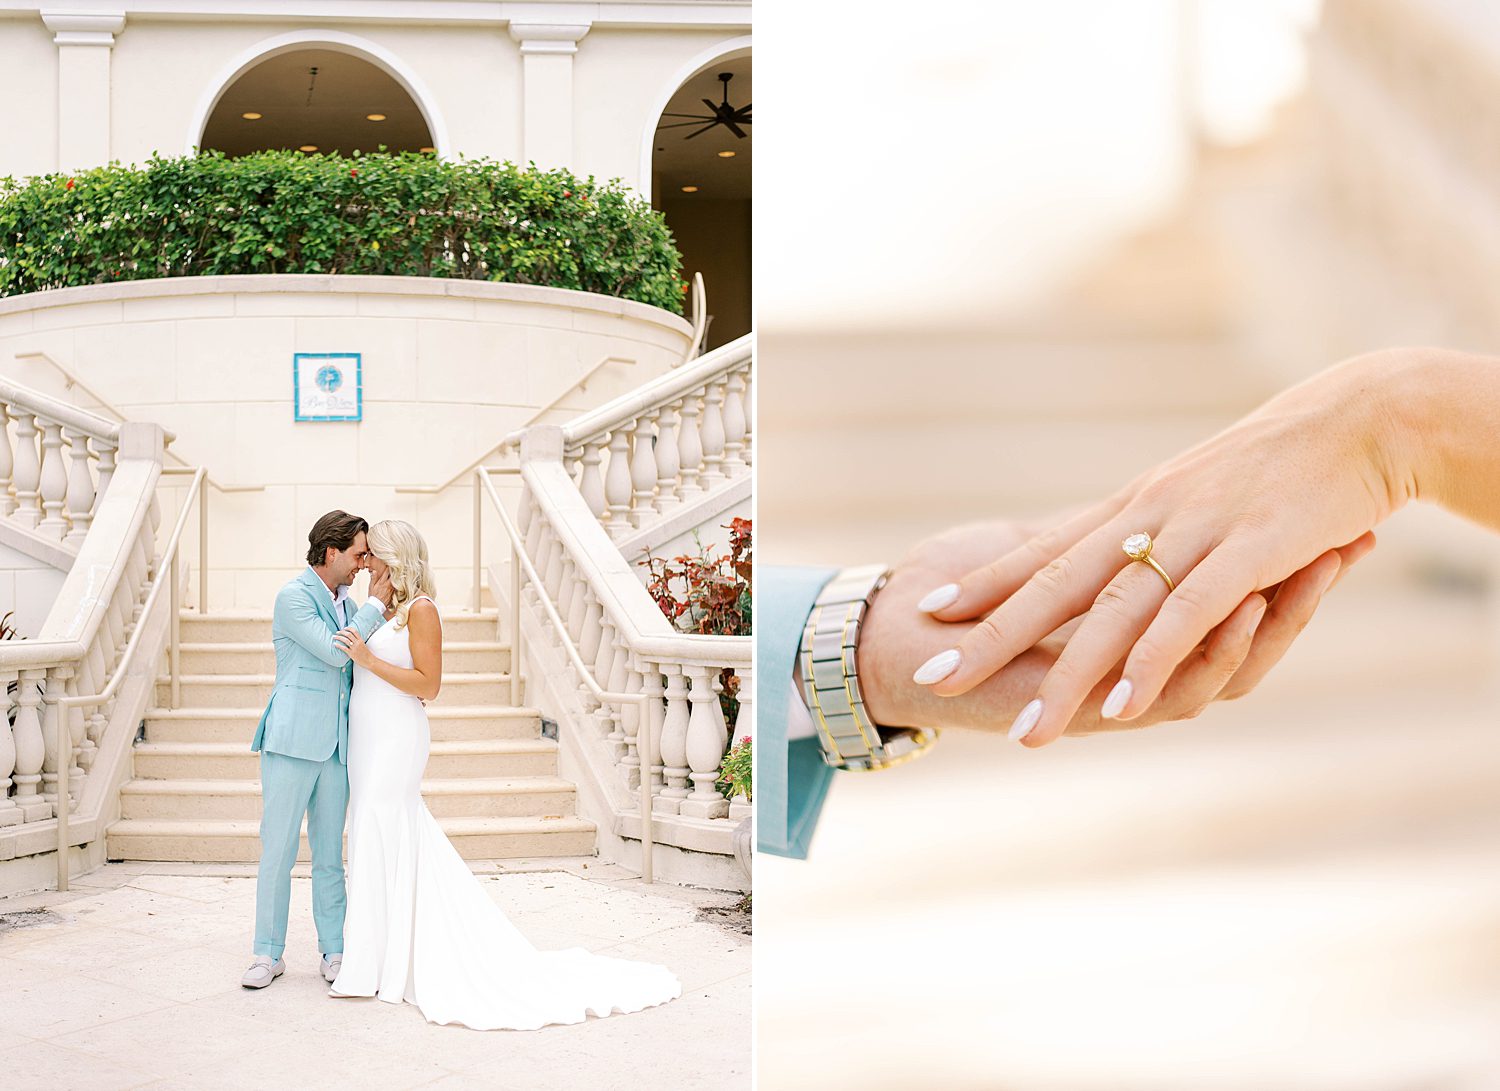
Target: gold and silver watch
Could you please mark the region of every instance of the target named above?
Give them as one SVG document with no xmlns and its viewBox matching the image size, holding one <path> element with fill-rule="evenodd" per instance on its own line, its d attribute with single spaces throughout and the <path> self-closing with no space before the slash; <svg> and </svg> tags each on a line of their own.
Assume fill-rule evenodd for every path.
<svg viewBox="0 0 1500 1091">
<path fill-rule="evenodd" d="M 891 574 L 887 567 L 876 565 L 844 569 L 820 591 L 805 628 L 800 650 L 801 681 L 806 702 L 816 726 L 825 762 L 837 768 L 866 771 L 888 768 L 926 753 L 939 736 L 936 728 L 885 728 L 872 724 L 864 705 L 858 678 L 856 651 L 861 627 L 869 604 Z"/>
</svg>

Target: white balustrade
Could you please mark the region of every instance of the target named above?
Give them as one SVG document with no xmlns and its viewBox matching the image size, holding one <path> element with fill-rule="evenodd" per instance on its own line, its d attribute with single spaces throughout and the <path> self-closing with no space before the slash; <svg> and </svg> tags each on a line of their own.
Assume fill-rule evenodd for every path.
<svg viewBox="0 0 1500 1091">
<path fill-rule="evenodd" d="M 676 631 L 614 544 L 613 538 L 749 472 L 745 409 L 749 347 L 730 368 L 723 357 L 653 405 L 636 404 L 568 447 L 564 429 L 552 425 L 528 429 L 521 446 L 521 488 L 514 534 L 536 576 L 535 593 L 521 592 L 521 609 L 542 632 L 525 670 L 544 672 L 550 698 L 570 707 L 551 711 L 574 726 L 563 736 L 597 777 L 621 820 L 649 812 L 653 824 L 695 831 L 664 836 L 703 851 L 732 852 L 732 827 L 748 812 L 745 804 L 732 807 L 717 787 L 721 764 L 731 742 L 753 733 L 750 637 L 697 636 Z M 721 677 L 739 680 L 736 723 L 726 718 Z M 642 745 L 649 744 L 650 766 L 642 769 Z"/>
<path fill-rule="evenodd" d="M 88 533 L 99 498 L 107 491 L 119 444 L 120 425 L 69 404 L 0 379 L 0 517 L 76 551 Z"/>
<path fill-rule="evenodd" d="M 128 642 L 143 622 L 143 604 L 157 568 L 155 534 L 161 515 L 155 500 L 166 434 L 152 424 L 119 425 L 5 380 L 0 380 L 0 519 L 77 557 L 39 631 L 0 644 L 0 683 L 8 692 L 6 717 L 0 720 L 0 857 L 43 851 L 76 834 L 87 841 L 100 835 L 99 818 L 109 785 L 90 790 L 96 763 L 113 720 L 121 679 L 111 673 L 121 666 Z M 139 719 L 133 706 L 108 742 L 113 770 Z M 42 822 L 52 827 L 43 837 L 34 828 Z M 62 820 L 78 813 L 76 829 Z M 131 701 L 148 699 L 133 691 Z M 180 518 L 172 548 L 181 534 Z"/>
<path fill-rule="evenodd" d="M 748 335 L 564 426 L 564 465 L 571 471 L 577 465 L 576 486 L 589 510 L 597 516 L 616 540 L 750 472 L 753 440 L 749 396 L 754 339 Z"/>
</svg>

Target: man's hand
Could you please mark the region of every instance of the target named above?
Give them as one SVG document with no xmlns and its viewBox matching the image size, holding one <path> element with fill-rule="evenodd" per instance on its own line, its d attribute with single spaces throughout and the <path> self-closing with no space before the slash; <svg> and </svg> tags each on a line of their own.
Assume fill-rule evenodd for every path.
<svg viewBox="0 0 1500 1091">
<path fill-rule="evenodd" d="M 920 542 L 899 562 L 885 587 L 875 596 L 862 628 L 858 664 L 866 706 L 874 722 L 887 726 L 946 727 L 1004 731 L 1010 726 L 1056 660 L 1078 620 L 1071 621 L 966 694 L 942 698 L 912 681 L 912 673 L 930 656 L 953 646 L 970 624 L 941 622 L 915 605 L 932 588 L 956 579 L 1029 539 L 1035 531 L 1005 520 L 956 527 Z M 1065 729 L 1070 735 L 1135 728 L 1196 716 L 1212 701 L 1247 694 L 1283 656 L 1340 573 L 1373 548 L 1373 537 L 1325 554 L 1277 586 L 1250 595 L 1177 670 L 1158 701 L 1144 715 L 1127 722 L 1100 718 L 1100 708 L 1124 665 L 1119 663 L 1093 690 Z"/>
<path fill-rule="evenodd" d="M 390 570 L 386 567 L 377 578 L 372 574 L 368 595 L 377 599 L 388 609 L 391 603 L 392 584 L 390 578 Z"/>
</svg>

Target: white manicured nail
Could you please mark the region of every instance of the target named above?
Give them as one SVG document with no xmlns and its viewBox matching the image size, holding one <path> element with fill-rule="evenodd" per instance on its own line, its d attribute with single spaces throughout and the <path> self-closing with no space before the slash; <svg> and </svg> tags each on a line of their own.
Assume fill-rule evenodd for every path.
<svg viewBox="0 0 1500 1091">
<path fill-rule="evenodd" d="M 944 651 L 932 657 L 918 668 L 912 677 L 915 683 L 923 685 L 933 684 L 951 675 L 957 668 L 961 660 L 961 653 L 957 648 Z"/>
<path fill-rule="evenodd" d="M 956 601 L 960 593 L 960 586 L 956 583 L 949 583 L 934 589 L 919 601 L 918 609 L 924 612 L 933 612 L 944 608 Z"/>
<path fill-rule="evenodd" d="M 1039 721 L 1043 710 L 1043 703 L 1041 699 L 1034 699 L 1022 709 L 1009 731 L 1008 736 L 1011 741 L 1018 741 L 1023 739 L 1029 734 Z"/>
<path fill-rule="evenodd" d="M 1132 683 L 1127 679 L 1122 678 L 1113 688 L 1105 700 L 1101 709 L 1101 717 L 1111 719 L 1117 717 L 1127 704 L 1133 691 Z"/>
</svg>

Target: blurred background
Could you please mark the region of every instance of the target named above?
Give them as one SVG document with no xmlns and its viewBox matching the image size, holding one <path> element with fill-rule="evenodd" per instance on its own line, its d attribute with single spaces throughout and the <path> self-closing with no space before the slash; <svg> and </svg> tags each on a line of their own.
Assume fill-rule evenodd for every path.
<svg viewBox="0 0 1500 1091">
<path fill-rule="evenodd" d="M 757 13 L 761 193 L 756 223 L 760 554 L 763 563 L 891 563 L 922 536 L 968 519 L 1042 514 L 1094 498 L 1240 416 L 1274 392 L 1350 354 L 1395 344 L 1436 344 L 1495 352 L 1500 336 L 1500 6 L 1475 0 L 1059 0 L 1049 3 L 764 5 Z M 1382 526 L 1378 549 L 1341 583 L 1280 668 L 1254 695 L 1181 724 L 1024 750 L 998 736 L 947 734 L 931 758 L 883 775 L 837 777 L 808 862 L 757 859 L 758 1082 L 763 1088 L 1292 1089 L 1475 1091 L 1500 1087 L 1500 537 L 1415 506 Z"/>
</svg>

